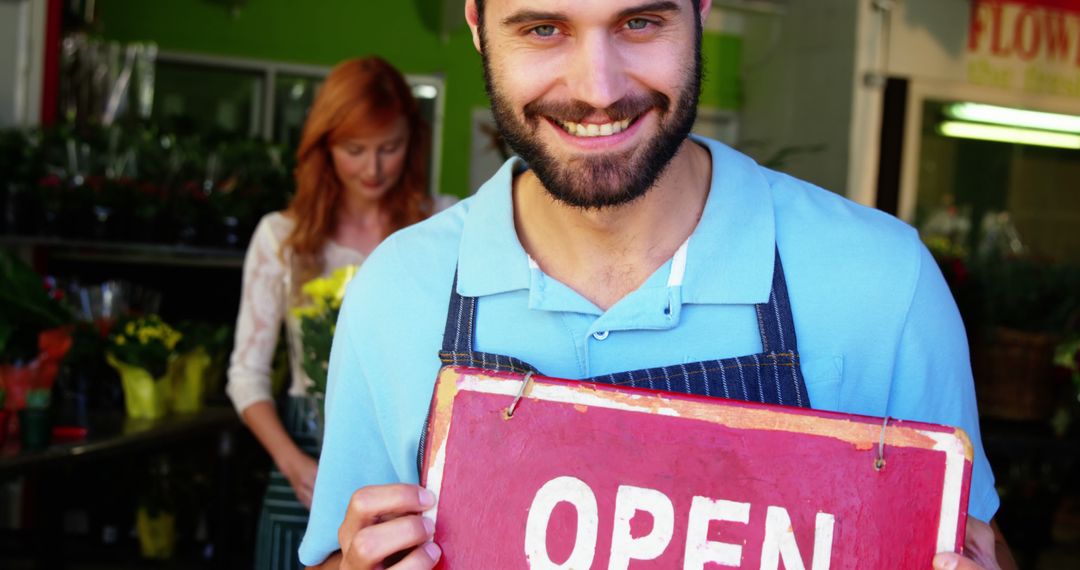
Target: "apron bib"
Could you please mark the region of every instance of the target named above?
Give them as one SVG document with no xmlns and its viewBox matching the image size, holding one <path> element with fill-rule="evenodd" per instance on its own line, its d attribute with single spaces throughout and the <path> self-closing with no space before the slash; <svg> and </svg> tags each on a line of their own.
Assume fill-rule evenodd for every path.
<svg viewBox="0 0 1080 570">
<path fill-rule="evenodd" d="M 810 400 L 800 368 L 796 337 L 781 259 L 777 250 L 775 257 L 773 280 L 768 302 L 754 305 L 763 352 L 744 356 L 620 372 L 586 378 L 581 381 L 723 398 L 762 403 L 810 408 Z M 477 297 L 462 297 L 457 292 L 457 276 L 455 272 L 440 359 L 444 366 L 462 366 L 502 372 L 543 374 L 536 367 L 511 356 L 475 351 L 475 326 L 477 314 Z M 422 460 L 426 436 L 426 420 L 418 453 L 418 468 Z"/>
</svg>

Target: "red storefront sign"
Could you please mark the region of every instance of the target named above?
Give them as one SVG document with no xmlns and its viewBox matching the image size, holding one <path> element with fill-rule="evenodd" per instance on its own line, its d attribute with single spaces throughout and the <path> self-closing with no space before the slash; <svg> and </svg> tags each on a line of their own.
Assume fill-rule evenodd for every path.
<svg viewBox="0 0 1080 570">
<path fill-rule="evenodd" d="M 435 539 L 443 549 L 442 569 L 503 568 L 684 568 L 727 567 L 772 569 L 929 568 L 935 552 L 962 548 L 972 450 L 965 434 L 955 428 L 881 419 L 534 377 L 523 383 L 523 376 L 449 367 L 440 374 L 432 404 L 422 475 L 423 483 L 440 497 L 437 507 L 427 514 L 436 520 Z"/>
<path fill-rule="evenodd" d="M 1014 57 L 1025 62 L 1040 60 L 1051 62 L 1067 61 L 1080 67 L 1080 0 L 977 0 L 973 2 L 969 36 L 969 52 L 986 54 L 996 57 Z"/>
</svg>

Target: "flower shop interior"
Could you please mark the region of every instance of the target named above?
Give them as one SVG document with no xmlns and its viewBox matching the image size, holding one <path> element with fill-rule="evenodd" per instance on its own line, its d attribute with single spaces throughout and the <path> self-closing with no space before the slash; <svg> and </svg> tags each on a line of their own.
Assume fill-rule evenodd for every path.
<svg viewBox="0 0 1080 570">
<path fill-rule="evenodd" d="M 252 566 L 260 511 L 271 460 L 237 415 L 224 389 L 240 298 L 245 249 L 261 216 L 286 207 L 294 190 L 295 155 L 308 110 L 331 67 L 349 57 L 378 54 L 404 73 L 433 135 L 427 185 L 432 193 L 467 198 L 511 155 L 496 128 L 460 0 L 287 2 L 283 0 L 0 0 L 0 422 L 0 568 L 240 568 Z M 996 519 L 1022 569 L 1080 568 L 1080 66 L 1080 0 L 714 0 L 703 32 L 704 76 L 695 132 L 724 142 L 766 165 L 896 216 L 916 227 L 941 267 L 968 329 L 983 441 L 1002 503 Z M 285 392 L 290 372 L 288 348 L 280 342 L 271 374 L 277 395 Z M 319 302 L 333 306 L 346 275 L 318 285 Z"/>
</svg>

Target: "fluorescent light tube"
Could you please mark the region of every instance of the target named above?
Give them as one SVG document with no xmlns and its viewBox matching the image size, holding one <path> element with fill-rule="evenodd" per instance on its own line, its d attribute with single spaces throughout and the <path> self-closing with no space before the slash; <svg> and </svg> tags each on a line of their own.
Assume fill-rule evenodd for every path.
<svg viewBox="0 0 1080 570">
<path fill-rule="evenodd" d="M 1010 127 L 954 121 L 945 121 L 939 125 L 939 132 L 943 135 L 951 137 L 989 141 L 1080 150 L 1080 135 L 1076 135 Z"/>
<path fill-rule="evenodd" d="M 945 106 L 944 112 L 948 117 L 960 120 L 1016 127 L 1037 129 L 1076 134 L 1080 134 L 1080 116 L 1042 112 L 973 103 L 954 103 Z"/>
</svg>

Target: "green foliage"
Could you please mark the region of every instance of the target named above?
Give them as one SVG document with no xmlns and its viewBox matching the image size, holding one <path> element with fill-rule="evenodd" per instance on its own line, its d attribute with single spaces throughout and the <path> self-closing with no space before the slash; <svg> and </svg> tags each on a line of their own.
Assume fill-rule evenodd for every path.
<svg viewBox="0 0 1080 570">
<path fill-rule="evenodd" d="M 176 348 L 177 353 L 185 353 L 200 347 L 204 348 L 208 355 L 214 355 L 228 350 L 233 337 L 233 330 L 231 326 L 226 324 L 217 324 L 200 321 L 183 321 L 177 325 L 176 329 L 183 335 Z"/>
<path fill-rule="evenodd" d="M 136 124 L 106 127 L 64 125 L 34 131 L 0 130 L 0 191 L 19 194 L 20 232 L 41 232 L 72 238 L 100 238 L 158 241 L 209 240 L 225 217 L 238 234 L 234 239 L 242 240 L 263 214 L 286 206 L 293 187 L 288 151 L 260 140 L 218 139 L 164 132 L 153 124 Z"/>
<path fill-rule="evenodd" d="M 1064 334 L 1077 325 L 1076 319 L 1080 316 L 1080 267 L 1051 263 L 1028 258 L 991 258 L 974 264 L 972 268 L 972 277 L 976 284 L 975 293 L 979 297 L 980 319 L 985 326 L 999 326 L 1028 331 Z"/>
<path fill-rule="evenodd" d="M 318 315 L 301 317 L 301 333 L 303 340 L 303 352 L 302 367 L 306 375 L 312 380 L 312 384 L 309 388 L 309 393 L 316 394 L 325 394 L 327 383 L 328 361 L 334 333 L 334 328 L 339 310 L 333 309 Z"/>
<path fill-rule="evenodd" d="M 10 362 L 33 359 L 38 351 L 38 336 L 42 331 L 69 323 L 74 319 L 69 310 L 49 294 L 42 278 L 27 265 L 6 251 L 0 251 L 0 362 Z"/>
</svg>

